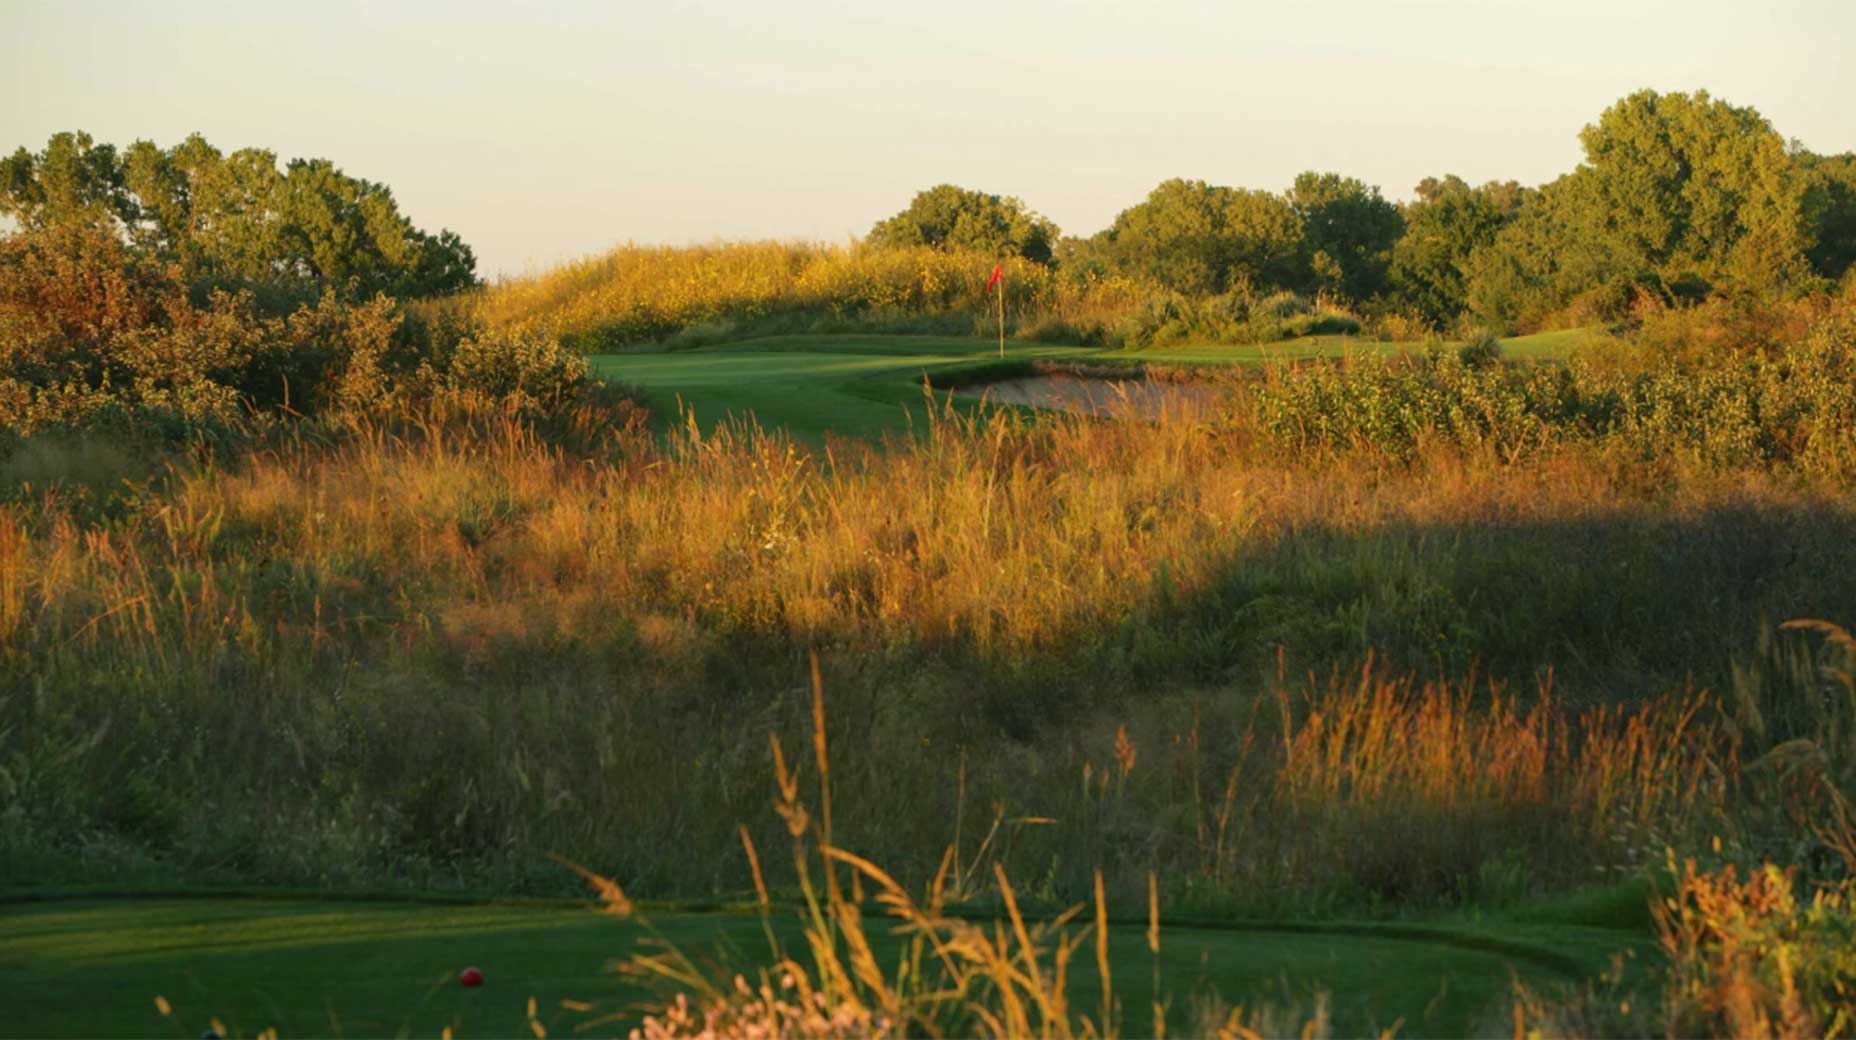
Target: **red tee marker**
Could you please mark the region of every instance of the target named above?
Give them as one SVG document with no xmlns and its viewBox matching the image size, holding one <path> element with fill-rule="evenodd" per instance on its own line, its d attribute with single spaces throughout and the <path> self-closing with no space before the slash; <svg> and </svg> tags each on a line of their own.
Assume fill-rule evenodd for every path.
<svg viewBox="0 0 1856 1040">
<path fill-rule="evenodd" d="M 484 981 L 484 974 L 476 967 L 468 967 L 461 972 L 459 976 L 460 985 L 469 988 L 481 986 Z"/>
</svg>

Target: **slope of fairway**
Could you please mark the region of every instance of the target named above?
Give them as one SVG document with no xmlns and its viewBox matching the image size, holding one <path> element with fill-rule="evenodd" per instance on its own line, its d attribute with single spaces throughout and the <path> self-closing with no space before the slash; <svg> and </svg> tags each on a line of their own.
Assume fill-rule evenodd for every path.
<svg viewBox="0 0 1856 1040">
<path fill-rule="evenodd" d="M 590 1035 L 623 1034 L 644 994 L 627 986 L 609 967 L 650 941 L 651 933 L 637 923 L 573 907 L 325 902 L 242 897 L 18 903 L 0 906 L 0 991 L 9 994 L 0 1036 L 137 1036 L 177 1031 L 197 1036 L 215 1017 L 237 1036 L 276 1026 L 285 1035 L 434 1035 L 449 1025 L 461 1035 L 528 1035 L 528 999 L 551 1035 L 565 1035 L 599 1015 L 622 1014 Z M 1471 933 L 1412 934 L 1373 928 L 1293 931 L 1164 928 L 1161 989 L 1172 1000 L 1174 1029 L 1189 1028 L 1192 996 L 1214 990 L 1229 1001 L 1311 1004 L 1314 992 L 1329 991 L 1339 1035 L 1381 1030 L 1402 1019 L 1401 1035 L 1459 1035 L 1488 1023 L 1515 976 L 1548 986 L 1600 968 L 1609 952 L 1630 942 L 1629 932 L 1505 925 L 1500 943 Z M 700 957 L 740 965 L 766 962 L 760 923 L 753 915 L 677 913 L 653 917 L 655 933 Z M 1113 931 L 1111 965 L 1132 1033 L 1146 1032 L 1153 965 L 1141 926 Z M 1076 1006 L 1093 1008 L 1099 999 L 1093 970 L 1076 972 Z M 462 989 L 455 976 L 465 966 L 481 967 L 489 981 L 480 989 Z M 177 1022 L 161 1022 L 155 997 L 168 1001 Z M 782 927 L 791 949 L 803 949 L 796 932 Z M 1529 938 L 1550 940 L 1530 954 Z M 562 1003 L 591 1004 L 591 1013 Z"/>
<path fill-rule="evenodd" d="M 870 438 L 922 426 L 928 416 L 922 381 L 930 376 L 941 386 L 967 369 L 978 375 L 1000 360 L 996 343 L 970 338 L 848 334 L 769 337 L 688 350 L 601 355 L 591 359 L 595 374 L 635 385 L 645 393 L 663 428 L 680 421 L 688 408 L 706 430 L 724 419 L 754 417 L 765 427 L 783 427 L 801 437 L 817 441 L 826 433 Z M 1130 351 L 1007 342 L 1006 358 L 1011 361 L 1086 361 L 1105 364 L 1255 365 L 1277 360 L 1389 354 L 1422 347 L 1341 336 L 1320 336 L 1267 344 L 1194 346 Z M 1598 334 L 1591 329 L 1506 339 L 1503 350 L 1516 359 L 1543 360 L 1564 357 Z"/>
<path fill-rule="evenodd" d="M 689 408 L 706 429 L 723 419 L 753 416 L 764 426 L 783 426 L 801 436 L 816 438 L 828 430 L 842 435 L 871 436 L 908 427 L 911 407 L 922 408 L 921 374 L 960 360 L 960 354 L 933 352 L 903 354 L 874 351 L 879 344 L 842 343 L 823 350 L 797 350 L 781 344 L 764 344 L 755 349 L 725 347 L 683 352 L 609 356 L 592 359 L 596 373 L 640 386 L 659 416 L 674 421 Z M 872 382 L 871 376 L 890 377 Z"/>
</svg>

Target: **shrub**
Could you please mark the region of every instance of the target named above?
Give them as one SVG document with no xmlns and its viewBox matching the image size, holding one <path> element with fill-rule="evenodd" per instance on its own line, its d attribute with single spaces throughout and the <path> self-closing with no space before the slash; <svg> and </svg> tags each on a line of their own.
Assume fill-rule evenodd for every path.
<svg viewBox="0 0 1856 1040">
<path fill-rule="evenodd" d="M 1335 335 L 1358 335 L 1362 330 L 1362 324 L 1356 317 L 1338 309 L 1324 306 L 1318 309 L 1290 320 L 1283 328 L 1283 334 L 1277 338 L 1296 338 L 1308 336 Z"/>
<path fill-rule="evenodd" d="M 1660 943 L 1669 963 L 1663 998 L 1670 1036 L 1818 1037 L 1840 1035 L 1856 1023 L 1856 909 L 1849 901 L 1856 890 L 1847 885 L 1818 891 L 1801 906 L 1791 872 L 1768 863 L 1742 880 L 1732 864 L 1716 872 L 1701 872 L 1691 858 L 1677 872 L 1672 853 L 1669 867 L 1677 876 L 1677 893 L 1655 907 Z"/>
<path fill-rule="evenodd" d="M 1298 448 L 1366 447 L 1407 458 L 1427 439 L 1471 449 L 1491 448 L 1506 458 L 1570 441 L 1620 451 L 1641 459 L 1687 457 L 1710 465 L 1787 464 L 1821 472 L 1849 472 L 1856 455 L 1856 312 L 1832 314 L 1783 354 L 1744 353 L 1704 360 L 1643 356 L 1654 341 L 1637 348 L 1638 364 L 1590 364 L 1577 360 L 1562 366 L 1506 366 L 1487 363 L 1499 355 L 1499 343 L 1486 337 L 1461 350 L 1387 359 L 1355 359 L 1346 366 L 1324 362 L 1281 368 L 1255 390 L 1258 414 L 1267 432 Z"/>
<path fill-rule="evenodd" d="M 1270 294 L 1257 301 L 1251 308 L 1251 313 L 1255 316 L 1263 318 L 1280 320 L 1310 313 L 1310 305 L 1305 299 L 1294 293 L 1286 291 L 1278 291 Z"/>
<path fill-rule="evenodd" d="M 108 426 L 153 429 L 169 437 L 234 430 L 255 414 L 301 414 L 386 407 L 396 399 L 438 388 L 509 398 L 522 410 L 551 409 L 563 404 L 586 375 L 583 363 L 564 354 L 554 339 L 531 332 L 491 337 L 476 331 L 454 311 L 431 309 L 409 325 L 404 309 L 384 295 L 362 302 L 342 301 L 332 292 L 282 318 L 265 315 L 249 292 L 212 291 L 196 302 L 176 266 L 158 264 L 106 231 L 78 226 L 55 226 L 0 238 L 0 428 L 22 436 L 48 429 Z"/>
<path fill-rule="evenodd" d="M 1371 316 L 1364 324 L 1364 331 L 1373 338 L 1396 342 L 1408 342 L 1429 340 L 1436 336 L 1436 331 L 1422 316 L 1406 311 L 1388 311 Z"/>
<path fill-rule="evenodd" d="M 585 358 L 564 348 L 558 338 L 530 331 L 520 332 L 486 333 L 464 339 L 456 345 L 443 376 L 443 386 L 453 392 L 499 400 L 521 411 L 549 415 L 574 397 L 588 378 L 588 364 Z"/>
<path fill-rule="evenodd" d="M 1485 332 L 1461 346 L 1457 353 L 1458 360 L 1467 368 L 1474 369 L 1486 368 L 1499 363 L 1503 356 L 1501 342 L 1493 335 Z"/>
</svg>

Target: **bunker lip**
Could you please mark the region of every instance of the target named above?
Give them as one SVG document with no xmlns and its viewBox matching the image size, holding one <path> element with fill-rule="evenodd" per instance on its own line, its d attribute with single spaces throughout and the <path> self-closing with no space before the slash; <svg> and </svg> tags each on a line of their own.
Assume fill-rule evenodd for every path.
<svg viewBox="0 0 1856 1040">
<path fill-rule="evenodd" d="M 1137 369 L 1113 372 L 1079 371 L 1040 367 L 1032 374 L 950 387 L 954 396 L 1011 405 L 1094 416 L 1155 420 L 1167 414 L 1191 414 L 1211 410 L 1221 396 L 1216 386 L 1188 379 L 1162 378 Z"/>
</svg>

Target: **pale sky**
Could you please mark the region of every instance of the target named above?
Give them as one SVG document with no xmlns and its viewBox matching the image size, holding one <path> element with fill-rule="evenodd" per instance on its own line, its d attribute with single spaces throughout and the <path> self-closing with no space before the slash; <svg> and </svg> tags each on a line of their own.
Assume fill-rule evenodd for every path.
<svg viewBox="0 0 1856 1040">
<path fill-rule="evenodd" d="M 329 157 L 350 174 L 388 183 L 415 224 L 456 229 L 477 251 L 483 275 L 516 274 L 620 244 L 755 238 L 842 240 L 905 206 L 915 191 L 943 181 L 1020 197 L 1071 233 L 1092 234 L 1169 176 L 1280 191 L 1300 169 L 1340 170 L 1402 199 L 1427 174 L 1543 183 L 1577 164 L 1579 129 L 1632 89 L 1696 90 L 1760 110 L 1781 132 L 1825 153 L 1856 149 L 1856 0 L 1331 0 L 1327 3 L 794 0 L 661 0 L 657 2 L 474 2 L 0 0 L 0 55 L 10 56 L 10 100 L 0 106 L 0 150 L 41 147 L 53 131 L 78 128 L 120 146 L 142 137 L 170 146 L 197 129 L 222 150 L 261 145 L 287 157 Z"/>
</svg>

